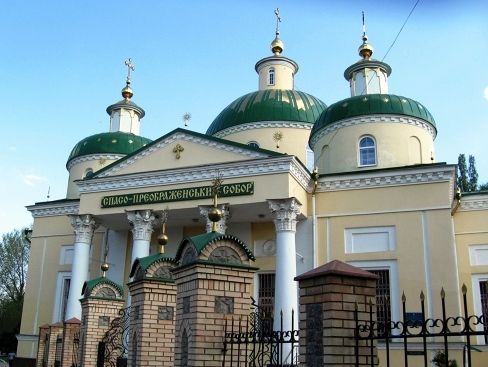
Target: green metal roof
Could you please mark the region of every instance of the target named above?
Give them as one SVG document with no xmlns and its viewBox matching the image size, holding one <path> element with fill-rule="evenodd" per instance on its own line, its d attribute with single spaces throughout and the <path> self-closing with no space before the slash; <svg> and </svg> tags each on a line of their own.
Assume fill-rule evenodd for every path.
<svg viewBox="0 0 488 367">
<path fill-rule="evenodd" d="M 177 253 L 175 257 L 176 261 L 180 260 L 182 255 L 182 251 L 186 242 L 190 242 L 194 247 L 196 251 L 198 256 L 205 247 L 210 244 L 222 240 L 232 240 L 243 248 L 246 253 L 251 260 L 256 260 L 251 250 L 238 238 L 232 235 L 228 234 L 224 234 L 216 232 L 210 232 L 199 235 L 185 238 L 180 244 Z"/>
<path fill-rule="evenodd" d="M 107 284 L 111 285 L 116 288 L 119 292 L 122 297 L 124 294 L 123 287 L 116 283 L 110 280 L 105 277 L 99 277 L 94 279 L 86 281 L 84 284 L 82 288 L 82 294 L 85 298 L 90 296 L 92 291 L 97 285 L 102 284 Z"/>
<path fill-rule="evenodd" d="M 427 109 L 420 103 L 410 98 L 388 94 L 368 94 L 364 95 L 351 97 L 335 103 L 330 106 L 323 112 L 318 120 L 314 125 L 310 135 L 310 139 L 323 128 L 336 122 L 345 119 L 358 116 L 376 114 L 388 114 L 409 116 L 421 119 L 427 122 L 436 128 L 435 122 L 433 117 Z"/>
<path fill-rule="evenodd" d="M 103 153 L 110 154 L 120 154 L 125 155 L 130 154 L 149 144 L 151 140 L 131 133 L 119 132 L 106 132 L 87 137 L 76 144 L 72 150 L 68 160 L 68 162 L 75 158 L 86 155 Z"/>
<path fill-rule="evenodd" d="M 149 267 L 155 263 L 160 262 L 170 262 L 175 264 L 176 265 L 177 264 L 174 258 L 170 258 L 165 256 L 165 254 L 158 253 L 156 254 L 141 258 L 137 258 L 134 262 L 130 273 L 129 276 L 132 277 L 135 275 L 136 270 L 139 265 L 143 271 L 146 272 Z"/>
<path fill-rule="evenodd" d="M 228 106 L 217 116 L 208 129 L 206 134 L 211 135 L 223 130 L 231 127 L 253 122 L 268 121 L 293 121 L 314 124 L 326 107 L 326 104 L 317 98 L 306 93 L 294 90 L 288 90 L 269 89 L 253 92 L 245 95 L 237 99 Z"/>
</svg>

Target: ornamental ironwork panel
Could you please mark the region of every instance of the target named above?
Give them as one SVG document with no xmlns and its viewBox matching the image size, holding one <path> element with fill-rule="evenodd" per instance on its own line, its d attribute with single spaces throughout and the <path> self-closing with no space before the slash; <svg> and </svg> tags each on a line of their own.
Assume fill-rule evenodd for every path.
<svg viewBox="0 0 488 367">
<path fill-rule="evenodd" d="M 448 316 L 446 312 L 446 299 L 444 289 L 441 290 L 441 306 L 442 318 L 426 318 L 425 307 L 425 297 L 422 291 L 420 295 L 420 312 L 406 312 L 406 296 L 402 294 L 402 321 L 377 321 L 375 315 L 376 308 L 371 301 L 363 306 L 369 315 L 369 321 L 359 320 L 357 303 L 355 313 L 355 334 L 356 366 L 360 366 L 360 349 L 368 348 L 368 365 L 375 366 L 377 362 L 375 354 L 377 341 L 384 342 L 386 355 L 386 366 L 390 367 L 390 347 L 393 342 L 396 350 L 400 344 L 403 348 L 403 365 L 407 367 L 409 363 L 408 355 L 423 355 L 423 365 L 426 367 L 432 365 L 427 356 L 427 344 L 437 340 L 442 346 L 441 350 L 437 352 L 436 357 L 442 365 L 451 366 L 452 362 L 449 356 L 449 337 L 462 338 L 464 345 L 462 366 L 471 367 L 471 355 L 473 348 L 471 338 L 475 336 L 482 336 L 486 339 L 488 332 L 488 318 L 486 314 L 476 315 L 468 315 L 467 288 L 463 283 L 462 290 L 463 299 L 462 306 L 463 315 L 455 316 Z M 413 351 L 413 342 L 417 347 Z M 418 345 L 421 345 L 421 350 L 418 350 Z"/>
<path fill-rule="evenodd" d="M 110 328 L 106 331 L 104 336 L 98 346 L 97 361 L 97 367 L 118 367 L 127 365 L 128 346 L 130 333 L 130 321 L 134 313 L 130 306 L 126 308 L 122 309 L 118 312 L 119 316 L 113 319 L 110 323 Z"/>
</svg>

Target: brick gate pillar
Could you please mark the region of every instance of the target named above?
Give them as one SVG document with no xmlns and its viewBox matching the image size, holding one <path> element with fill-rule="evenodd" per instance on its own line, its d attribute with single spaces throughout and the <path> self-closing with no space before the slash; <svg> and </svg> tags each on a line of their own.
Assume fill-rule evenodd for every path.
<svg viewBox="0 0 488 367">
<path fill-rule="evenodd" d="M 176 286 L 170 270 L 176 266 L 174 259 L 167 258 L 162 254 L 158 254 L 138 259 L 134 262 L 130 275 L 133 280 L 129 285 L 132 311 L 135 317 L 131 317 L 128 360 L 130 365 L 145 366 L 173 366 L 174 358 L 175 323 L 176 305 Z"/>
<path fill-rule="evenodd" d="M 48 335 L 49 335 L 47 342 L 47 348 L 48 352 L 47 357 L 47 366 L 55 366 L 56 356 L 57 352 L 59 358 L 61 351 L 62 344 L 61 346 L 62 340 L 63 324 L 59 322 L 60 323 L 51 324 L 49 327 L 49 331 Z"/>
<path fill-rule="evenodd" d="M 74 362 L 79 360 L 79 344 L 80 320 L 76 318 L 72 318 L 72 319 L 64 321 L 63 330 L 63 341 L 62 350 L 61 367 L 72 367 Z"/>
<path fill-rule="evenodd" d="M 300 353 L 299 360 L 301 365 L 306 367 L 325 366 L 355 366 L 356 357 L 355 350 L 355 308 L 358 304 L 358 320 L 369 320 L 370 315 L 365 305 L 371 300 L 374 304 L 376 291 L 376 275 L 336 260 L 331 262 L 296 277 L 295 280 L 299 281 L 300 295 L 299 300 L 300 308 L 299 335 Z M 360 346 L 359 351 L 359 365 L 365 365 L 370 366 L 370 351 L 368 347 Z M 377 350 L 374 364 L 378 365 Z"/>
<path fill-rule="evenodd" d="M 248 317 L 250 309 L 251 286 L 256 268 L 250 267 L 250 261 L 255 259 L 252 252 L 235 236 L 212 232 L 182 240 L 176 256 L 179 266 L 172 271 L 174 276 L 177 289 L 176 322 L 175 367 L 199 366 L 206 367 L 220 367 L 222 363 L 222 352 L 224 332 L 226 318 L 235 317 Z"/>
<path fill-rule="evenodd" d="M 49 332 L 50 328 L 48 324 L 46 324 L 39 327 L 38 352 L 37 350 L 37 352 L 36 367 L 43 367 L 43 365 L 47 365 L 47 359 L 49 344 Z"/>
<path fill-rule="evenodd" d="M 105 335 L 106 332 L 111 328 L 111 324 L 116 318 L 120 316 L 119 312 L 124 307 L 123 291 L 122 287 L 104 277 L 100 277 L 86 282 L 83 286 L 83 297 L 81 301 L 82 313 L 82 317 L 80 333 L 80 356 L 79 360 L 80 366 L 87 367 L 97 366 L 97 359 L 98 345 Z"/>
</svg>

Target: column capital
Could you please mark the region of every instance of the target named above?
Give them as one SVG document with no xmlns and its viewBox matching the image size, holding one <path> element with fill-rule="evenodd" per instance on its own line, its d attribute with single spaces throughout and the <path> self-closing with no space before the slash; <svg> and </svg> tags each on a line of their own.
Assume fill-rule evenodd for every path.
<svg viewBox="0 0 488 367">
<path fill-rule="evenodd" d="M 289 198 L 285 199 L 267 199 L 271 212 L 274 216 L 274 220 L 276 231 L 296 231 L 297 216 L 300 212 L 301 203 L 294 198 Z"/>
<path fill-rule="evenodd" d="M 227 220 L 231 217 L 229 209 L 229 203 L 219 204 L 216 206 L 221 210 L 222 214 L 222 219 L 216 223 L 216 232 L 220 233 L 225 234 L 227 227 Z M 200 214 L 206 221 L 206 233 L 212 232 L 212 226 L 213 222 L 208 219 L 208 213 L 211 208 L 213 208 L 213 205 L 199 205 Z"/>
<path fill-rule="evenodd" d="M 133 235 L 134 240 L 141 240 L 150 241 L 153 230 L 154 227 L 158 226 L 161 222 L 161 217 L 157 213 L 150 209 L 145 210 L 127 211 L 127 217 L 130 224 Z"/>
<path fill-rule="evenodd" d="M 83 215 L 70 215 L 69 217 L 75 233 L 75 243 L 83 243 L 90 244 L 93 236 L 94 231 L 99 225 L 95 219 L 91 214 L 87 214 Z"/>
</svg>

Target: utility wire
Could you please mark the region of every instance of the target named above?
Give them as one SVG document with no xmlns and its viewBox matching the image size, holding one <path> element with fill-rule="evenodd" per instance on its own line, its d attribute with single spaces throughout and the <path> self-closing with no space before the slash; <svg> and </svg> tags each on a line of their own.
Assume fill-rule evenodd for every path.
<svg viewBox="0 0 488 367">
<path fill-rule="evenodd" d="M 392 48 L 396 42 L 398 38 L 408 21 L 413 12 L 417 6 L 419 4 L 420 0 L 417 0 L 407 17 L 404 22 L 397 34 L 392 43 L 388 49 L 384 56 L 381 60 L 382 62 L 386 58 Z"/>
</svg>

